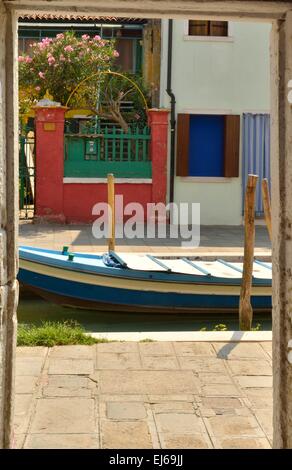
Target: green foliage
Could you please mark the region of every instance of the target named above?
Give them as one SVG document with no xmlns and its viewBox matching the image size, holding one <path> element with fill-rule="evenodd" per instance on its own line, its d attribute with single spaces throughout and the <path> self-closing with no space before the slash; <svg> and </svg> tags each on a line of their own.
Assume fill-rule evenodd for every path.
<svg viewBox="0 0 292 470">
<path fill-rule="evenodd" d="M 19 74 L 20 96 L 23 107 L 26 108 L 32 104 L 34 100 L 40 99 L 48 90 L 55 100 L 63 105 L 65 105 L 71 93 L 80 82 L 89 76 L 99 71 L 108 70 L 118 54 L 114 47 L 114 41 L 101 39 L 98 35 L 91 38 L 87 35 L 84 35 L 80 38 L 76 37 L 74 32 L 68 32 L 59 34 L 54 38 L 45 38 L 40 42 L 33 43 L 31 49 L 30 55 L 23 55 L 19 56 Z M 92 83 L 89 81 L 83 89 L 83 94 L 90 94 L 92 91 Z"/>
<path fill-rule="evenodd" d="M 230 328 L 226 327 L 228 326 L 224 324 L 216 324 L 213 329 L 209 331 L 230 331 Z M 251 328 L 251 331 L 260 331 L 261 329 L 261 324 L 259 323 L 257 323 L 256 326 Z M 204 327 L 199 330 L 200 331 L 208 331 L 207 327 Z"/>
<path fill-rule="evenodd" d="M 85 331 L 83 327 L 74 321 L 67 321 L 63 322 L 42 322 L 40 326 L 18 325 L 17 346 L 42 346 L 51 347 L 57 345 L 91 345 L 100 342 L 108 342 L 108 340 L 104 339 L 99 340 L 85 334 Z"/>
</svg>

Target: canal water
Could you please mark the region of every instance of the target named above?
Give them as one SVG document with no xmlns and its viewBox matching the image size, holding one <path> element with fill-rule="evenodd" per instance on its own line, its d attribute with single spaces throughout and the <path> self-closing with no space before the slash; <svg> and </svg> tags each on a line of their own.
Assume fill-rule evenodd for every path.
<svg viewBox="0 0 292 470">
<path fill-rule="evenodd" d="M 48 302 L 38 297 L 37 296 L 20 296 L 20 301 L 18 309 L 18 320 L 19 324 L 38 325 L 43 321 L 63 321 L 74 320 L 84 327 L 86 331 L 95 332 L 124 332 L 137 331 L 141 332 L 154 331 L 198 331 L 204 328 L 212 331 L 217 324 L 225 324 L 229 330 L 238 330 L 238 314 L 177 314 L 150 314 L 120 313 L 100 312 L 63 307 Z M 253 327 L 260 323 L 260 330 L 271 330 L 272 325 L 271 318 L 271 313 L 254 314 Z"/>
</svg>

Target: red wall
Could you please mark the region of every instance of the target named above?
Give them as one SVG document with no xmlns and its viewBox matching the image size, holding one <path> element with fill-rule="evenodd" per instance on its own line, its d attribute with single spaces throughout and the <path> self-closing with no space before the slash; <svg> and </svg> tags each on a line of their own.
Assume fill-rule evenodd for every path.
<svg viewBox="0 0 292 470">
<path fill-rule="evenodd" d="M 107 183 L 100 183 L 90 184 L 67 183 L 63 185 L 63 209 L 67 224 L 68 223 L 89 223 L 97 219 L 97 215 L 92 215 L 92 208 L 97 203 L 107 201 Z M 137 202 L 143 205 L 144 211 L 146 216 L 147 203 L 152 201 L 152 183 L 136 184 L 115 183 L 115 195 L 123 195 L 123 200 L 124 206 L 130 202 Z"/>
<path fill-rule="evenodd" d="M 64 119 L 67 108 L 63 107 L 36 107 L 36 189 L 35 220 L 68 223 L 89 223 L 97 219 L 97 215 L 92 214 L 93 206 L 99 202 L 107 202 L 107 183 L 64 183 L 63 178 L 64 172 L 63 168 L 64 150 Z M 167 173 L 167 146 L 168 124 L 168 110 L 149 109 L 149 124 L 151 131 L 150 152 L 152 163 L 152 183 L 115 183 L 115 195 L 123 195 L 123 202 L 124 206 L 131 202 L 140 203 L 144 209 L 144 221 L 147 216 L 147 203 L 166 203 Z M 124 219 L 132 216 L 128 215 Z"/>
</svg>

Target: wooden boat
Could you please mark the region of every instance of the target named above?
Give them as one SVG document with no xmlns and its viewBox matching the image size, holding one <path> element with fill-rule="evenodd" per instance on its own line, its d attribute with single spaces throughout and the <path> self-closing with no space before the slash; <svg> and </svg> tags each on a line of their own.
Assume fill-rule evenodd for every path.
<svg viewBox="0 0 292 470">
<path fill-rule="evenodd" d="M 104 255 L 77 253 L 71 254 L 67 250 L 57 251 L 23 246 L 19 248 L 20 266 L 18 278 L 21 284 L 49 300 L 67 306 L 86 308 L 105 311 L 162 312 L 219 312 L 238 311 L 241 279 L 242 275 L 242 263 L 230 262 L 219 259 L 215 261 L 194 261 L 183 257 L 178 259 L 163 259 L 149 255 L 121 254 L 110 252 Z M 251 301 L 254 310 L 262 311 L 271 310 L 271 289 L 272 277 L 271 264 L 255 260 L 254 265 Z"/>
</svg>

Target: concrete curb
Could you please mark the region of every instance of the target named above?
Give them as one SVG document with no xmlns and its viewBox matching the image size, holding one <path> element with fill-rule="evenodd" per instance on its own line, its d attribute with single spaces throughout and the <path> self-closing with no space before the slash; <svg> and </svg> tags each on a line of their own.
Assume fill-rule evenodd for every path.
<svg viewBox="0 0 292 470">
<path fill-rule="evenodd" d="M 153 332 L 146 332 L 144 332 L 91 332 L 86 334 L 98 339 L 105 339 L 111 341 L 141 341 L 147 339 L 155 341 L 181 341 L 204 342 L 259 342 L 272 341 L 272 331 L 253 331 L 249 332 L 233 331 L 196 332 L 188 331 Z"/>
</svg>

